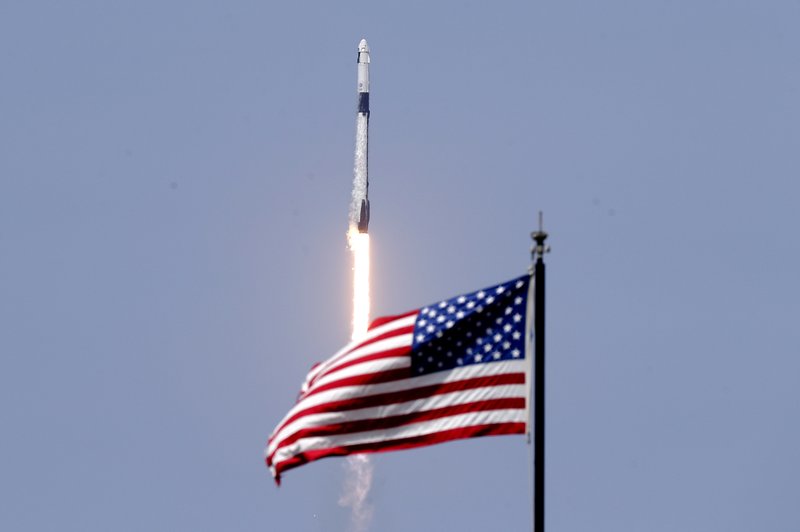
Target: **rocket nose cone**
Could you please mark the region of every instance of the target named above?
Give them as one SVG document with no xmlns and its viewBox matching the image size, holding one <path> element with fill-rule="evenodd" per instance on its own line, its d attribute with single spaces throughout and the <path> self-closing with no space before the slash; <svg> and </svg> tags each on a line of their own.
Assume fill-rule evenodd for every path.
<svg viewBox="0 0 800 532">
<path fill-rule="evenodd" d="M 361 52 L 369 52 L 369 48 L 366 39 L 362 39 L 359 44 L 358 47 L 358 51 Z"/>
</svg>

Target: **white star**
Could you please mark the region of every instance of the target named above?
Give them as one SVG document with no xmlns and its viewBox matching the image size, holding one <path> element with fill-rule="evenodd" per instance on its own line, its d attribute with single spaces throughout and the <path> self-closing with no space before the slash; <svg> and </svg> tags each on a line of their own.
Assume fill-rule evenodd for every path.
<svg viewBox="0 0 800 532">
<path fill-rule="evenodd" d="M 480 322 L 479 320 L 476 324 L 476 327 L 480 327 L 482 324 L 481 320 Z"/>
<path fill-rule="evenodd" d="M 459 365 L 463 365 L 463 360 L 460 358 L 457 359 L 457 364 Z"/>
<path fill-rule="evenodd" d="M 433 360 L 433 358 L 429 356 L 427 360 L 429 361 L 427 362 L 432 362 Z"/>
<path fill-rule="evenodd" d="M 500 342 L 501 338 L 502 340 L 502 335 L 498 334 L 495 334 L 493 338 L 495 342 Z"/>
<path fill-rule="evenodd" d="M 432 325 L 428 325 L 426 328 L 426 330 L 428 333 L 432 333 L 435 329 L 436 328 Z"/>
<path fill-rule="evenodd" d="M 498 352 L 494 352 L 493 354 L 493 358 L 496 360 L 500 358 L 501 356 L 502 355 Z"/>
<path fill-rule="evenodd" d="M 509 324 L 505 324 L 503 328 L 504 332 L 506 332 L 506 333 L 511 331 L 513 327 Z"/>
<path fill-rule="evenodd" d="M 484 351 L 488 352 L 487 353 L 491 351 L 493 347 L 491 344 L 485 344 L 484 347 Z"/>
<path fill-rule="evenodd" d="M 457 302 L 460 304 L 462 304 L 466 302 L 466 297 L 462 295 L 463 296 L 458 297 Z"/>
<path fill-rule="evenodd" d="M 472 355 L 473 354 L 473 350 L 472 348 L 468 348 L 466 351 L 468 355 Z"/>
<path fill-rule="evenodd" d="M 511 343 L 507 341 L 503 343 L 502 346 L 504 350 L 508 350 L 511 346 Z"/>
<path fill-rule="evenodd" d="M 427 307 L 426 307 L 421 310 L 421 314 L 425 315 L 429 312 L 429 308 Z"/>
<path fill-rule="evenodd" d="M 522 317 L 521 315 L 517 313 L 513 317 L 515 323 L 521 321 Z"/>
<path fill-rule="evenodd" d="M 445 308 L 447 306 L 447 302 L 445 301 L 443 301 L 439 303 L 439 308 Z"/>
<path fill-rule="evenodd" d="M 466 309 L 471 309 L 475 306 L 475 302 L 471 301 L 469 301 L 466 306 L 468 308 Z"/>
<path fill-rule="evenodd" d="M 512 338 L 515 340 L 517 340 L 520 338 L 520 334 L 518 331 L 514 331 L 512 334 Z"/>
<path fill-rule="evenodd" d="M 485 292 L 483 291 L 479 291 L 476 296 L 479 299 L 483 299 L 485 296 Z"/>
<path fill-rule="evenodd" d="M 472 333 L 468 331 L 467 333 L 466 331 L 466 337 L 472 337 Z"/>
<path fill-rule="evenodd" d="M 437 314 L 435 310 L 430 310 L 428 315 L 429 315 L 430 318 L 434 318 Z"/>
<path fill-rule="evenodd" d="M 423 319 L 417 322 L 417 324 L 421 327 L 425 326 L 427 323 L 427 321 Z"/>
<path fill-rule="evenodd" d="M 457 347 L 461 347 L 462 346 L 462 342 L 460 341 L 459 340 L 456 344 Z"/>
<path fill-rule="evenodd" d="M 485 331 L 486 335 L 491 335 L 493 334 L 493 330 L 491 328 L 487 328 Z"/>
<path fill-rule="evenodd" d="M 449 321 L 445 324 L 448 329 L 453 327 L 454 323 L 451 319 L 450 321 Z"/>
<path fill-rule="evenodd" d="M 495 321 L 496 324 L 498 325 L 502 324 L 502 318 L 497 318 Z"/>
<path fill-rule="evenodd" d="M 464 312 L 460 311 L 459 310 L 456 314 L 456 318 L 460 320 L 461 319 L 465 316 Z"/>
<path fill-rule="evenodd" d="M 512 314 L 510 313 L 514 311 L 513 310 L 511 307 L 507 307 L 504 312 L 505 312 L 506 315 Z"/>
<path fill-rule="evenodd" d="M 496 294 L 502 294 L 505 290 L 506 289 L 502 286 L 499 286 L 496 290 Z"/>
<path fill-rule="evenodd" d="M 512 352 L 512 356 L 516 358 L 518 358 L 520 355 L 520 351 L 518 349 L 514 349 Z"/>
<path fill-rule="evenodd" d="M 440 362 L 438 363 L 438 367 L 442 368 L 440 367 L 442 367 L 442 362 Z"/>
<path fill-rule="evenodd" d="M 423 368 L 421 367 L 419 367 L 418 370 L 419 373 L 422 373 L 423 372 Z"/>
<path fill-rule="evenodd" d="M 455 307 L 451 305 L 447 308 L 447 312 L 452 314 L 453 313 L 456 311 Z"/>
<path fill-rule="evenodd" d="M 443 334 L 441 330 L 437 330 L 439 331 L 436 331 L 436 336 L 437 338 L 441 338 L 443 335 Z"/>
<path fill-rule="evenodd" d="M 476 309 L 476 310 L 478 313 L 482 313 L 484 309 L 482 305 L 481 307 L 480 304 Z"/>
<path fill-rule="evenodd" d="M 520 280 L 520 281 L 517 282 L 515 286 L 517 288 L 521 288 L 524 284 L 524 282 Z"/>
<path fill-rule="evenodd" d="M 423 341 L 425 338 L 426 337 L 422 334 L 418 334 L 416 337 L 416 340 L 418 343 Z"/>
<path fill-rule="evenodd" d="M 483 343 L 483 338 L 479 338 L 481 337 L 477 338 L 476 342 L 478 345 L 482 345 Z"/>
<path fill-rule="evenodd" d="M 449 350 L 446 354 L 447 357 L 452 357 L 452 352 L 450 351 Z"/>
<path fill-rule="evenodd" d="M 442 323 L 444 322 L 446 318 L 443 316 L 441 315 L 437 317 L 436 320 L 438 323 Z"/>
<path fill-rule="evenodd" d="M 523 299 L 523 298 L 519 296 L 515 298 L 514 303 L 515 305 L 519 305 L 522 303 Z"/>
<path fill-rule="evenodd" d="M 480 354 L 476 355 L 475 354 L 474 358 L 476 362 L 480 362 L 482 359 L 482 355 Z"/>
<path fill-rule="evenodd" d="M 490 297 L 486 298 L 486 303 L 488 304 L 492 304 L 495 300 L 496 299 L 492 296 L 488 296 Z"/>
</svg>

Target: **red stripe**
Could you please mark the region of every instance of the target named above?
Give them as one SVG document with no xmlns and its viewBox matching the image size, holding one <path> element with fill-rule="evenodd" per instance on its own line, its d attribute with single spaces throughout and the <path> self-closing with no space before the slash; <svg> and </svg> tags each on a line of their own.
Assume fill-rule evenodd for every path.
<svg viewBox="0 0 800 532">
<path fill-rule="evenodd" d="M 461 414 L 483 411 L 513 409 L 525 409 L 525 397 L 512 398 L 491 399 L 455 405 L 382 418 L 375 418 L 345 422 L 303 429 L 284 439 L 281 443 L 269 456 L 270 460 L 278 450 L 302 438 L 335 435 L 341 435 L 366 431 L 388 429 L 419 422 L 428 421 Z"/>
<path fill-rule="evenodd" d="M 379 341 L 402 335 L 413 333 L 414 329 L 414 325 L 388 331 L 373 338 L 361 342 L 345 352 L 325 363 L 331 366 L 337 361 L 347 356 L 356 350 Z M 324 370 L 313 377 L 308 384 L 310 386 L 319 379 L 329 373 L 338 369 L 338 367 L 334 367 L 336 368 Z M 317 364 L 314 367 L 321 365 Z"/>
<path fill-rule="evenodd" d="M 368 331 L 390 322 L 393 321 L 402 319 L 418 314 L 419 310 L 415 310 L 403 314 L 392 316 L 386 316 L 377 318 L 371 322 L 368 327 Z"/>
<path fill-rule="evenodd" d="M 457 381 L 436 384 L 392 392 L 335 401 L 313 406 L 299 411 L 289 418 L 272 433 L 277 435 L 283 428 L 299 418 L 313 414 L 346 411 L 410 401 L 427 397 L 478 388 L 504 385 L 525 384 L 525 373 L 510 373 L 504 374 L 478 377 Z M 272 437 L 268 442 L 272 443 Z"/>
<path fill-rule="evenodd" d="M 357 453 L 372 453 L 392 451 L 436 444 L 454 440 L 493 435 L 524 434 L 526 429 L 525 423 L 499 423 L 473 426 L 443 431 L 425 435 L 394 440 L 308 451 L 297 455 L 276 465 L 275 470 L 275 480 L 279 485 L 281 473 L 285 471 L 312 461 L 331 456 L 342 456 Z M 267 460 L 267 466 L 271 465 Z"/>
<path fill-rule="evenodd" d="M 385 350 L 375 353 L 357 358 L 343 363 L 335 367 L 325 371 L 315 377 L 310 386 L 313 387 L 313 383 L 322 377 L 327 376 L 349 367 L 366 362 L 385 358 L 400 357 L 409 354 L 411 350 L 410 345 L 399 347 Z M 316 388 L 309 390 L 304 397 L 316 392 Z"/>
<path fill-rule="evenodd" d="M 361 374 L 344 378 L 321 385 L 307 392 L 301 399 L 305 398 L 324 391 L 341 387 L 352 386 L 359 386 L 382 383 L 406 379 L 411 377 L 411 366 L 365 374 Z M 399 357 L 404 355 L 408 355 L 411 351 L 411 347 L 405 347 L 401 352 L 395 353 L 394 357 Z"/>
</svg>

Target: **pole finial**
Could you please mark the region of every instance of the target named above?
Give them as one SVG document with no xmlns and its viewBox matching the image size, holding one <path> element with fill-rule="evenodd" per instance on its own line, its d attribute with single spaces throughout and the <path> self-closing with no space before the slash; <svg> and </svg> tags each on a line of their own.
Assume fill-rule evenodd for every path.
<svg viewBox="0 0 800 532">
<path fill-rule="evenodd" d="M 550 251 L 550 246 L 545 245 L 545 241 L 549 235 L 543 230 L 543 215 L 542 211 L 539 211 L 538 216 L 539 227 L 538 231 L 531 233 L 531 237 L 535 243 L 531 248 L 532 261 L 540 260 L 543 258 L 544 254 Z"/>
</svg>

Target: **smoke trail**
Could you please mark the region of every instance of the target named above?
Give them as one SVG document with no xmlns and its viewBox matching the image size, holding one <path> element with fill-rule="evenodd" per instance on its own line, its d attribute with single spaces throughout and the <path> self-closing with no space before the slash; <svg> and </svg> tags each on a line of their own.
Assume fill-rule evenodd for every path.
<svg viewBox="0 0 800 532">
<path fill-rule="evenodd" d="M 373 506 L 366 501 L 372 483 L 373 473 L 373 467 L 368 456 L 363 454 L 349 455 L 345 461 L 346 479 L 339 501 L 340 506 L 351 508 L 350 532 L 366 532 L 373 516 Z"/>
</svg>

